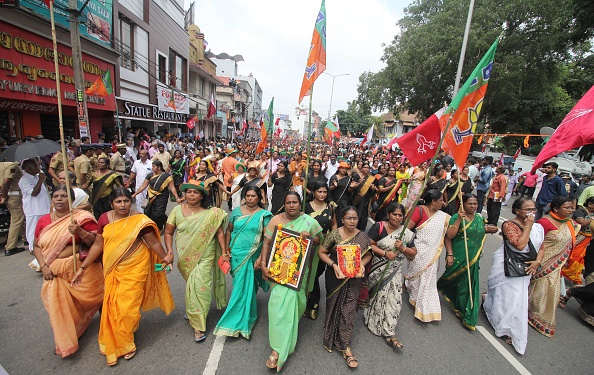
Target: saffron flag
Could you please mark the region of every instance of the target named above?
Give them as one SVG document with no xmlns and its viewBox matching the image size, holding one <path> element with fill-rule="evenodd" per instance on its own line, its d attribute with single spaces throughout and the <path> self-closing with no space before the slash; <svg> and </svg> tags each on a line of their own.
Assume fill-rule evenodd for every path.
<svg viewBox="0 0 594 375">
<path fill-rule="evenodd" d="M 324 131 L 324 139 L 327 144 L 331 146 L 332 146 L 333 141 L 333 137 L 336 137 L 336 132 L 338 132 L 338 127 L 333 122 L 329 121 L 328 121 L 325 126 Z"/>
<path fill-rule="evenodd" d="M 594 85 L 588 91 L 578 102 L 566 116 L 549 139 L 538 155 L 532 167 L 533 173 L 545 162 L 551 158 L 563 152 L 582 146 L 594 143 Z"/>
<path fill-rule="evenodd" d="M 374 126 L 372 125 L 365 135 L 363 139 L 360 144 L 362 146 L 371 141 L 373 134 Z"/>
<path fill-rule="evenodd" d="M 530 136 L 526 136 L 523 143 L 525 148 L 526 148 L 530 147 L 529 142 Z"/>
<path fill-rule="evenodd" d="M 444 112 L 440 119 L 440 127 L 443 134 L 444 132 L 444 139 L 442 148 L 454 159 L 457 165 L 464 165 L 468 156 L 473 139 L 474 132 L 476 127 L 492 69 L 494 57 L 499 40 L 498 38 L 483 57 L 463 86 Z M 446 130 L 449 121 L 449 126 Z"/>
<path fill-rule="evenodd" d="M 208 105 L 207 114 L 207 118 L 211 118 L 216 112 L 216 107 L 214 97 L 214 96 L 211 92 L 211 97 L 210 101 Z"/>
<path fill-rule="evenodd" d="M 174 90 L 172 88 L 171 90 L 170 97 L 167 106 L 171 108 L 175 111 L 176 111 L 175 96 Z"/>
<path fill-rule="evenodd" d="M 422 123 L 415 128 L 398 139 L 398 145 L 405 156 L 414 167 L 429 159 L 438 151 L 437 149 L 441 137 L 440 118 L 445 110 L 444 107 L 428 118 Z"/>
<path fill-rule="evenodd" d="M 105 97 L 113 93 L 113 88 L 111 83 L 110 70 L 108 69 L 84 92 L 88 95 L 95 95 Z"/>
<path fill-rule="evenodd" d="M 261 127 L 260 131 L 261 139 L 256 149 L 256 153 L 263 152 L 267 146 L 267 137 L 272 134 L 274 127 L 273 120 L 273 116 L 274 96 L 269 105 L 267 112 L 264 113 L 261 123 Z"/>
<path fill-rule="evenodd" d="M 304 74 L 298 102 L 299 104 L 303 100 L 304 96 L 309 95 L 311 87 L 317 78 L 326 68 L 326 21 L 325 0 L 322 0 L 321 6 L 316 20 L 309 52 Z"/>
</svg>

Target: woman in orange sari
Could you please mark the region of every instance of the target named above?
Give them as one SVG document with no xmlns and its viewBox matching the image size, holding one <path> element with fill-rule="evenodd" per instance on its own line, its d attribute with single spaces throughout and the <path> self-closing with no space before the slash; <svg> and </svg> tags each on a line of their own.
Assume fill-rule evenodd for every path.
<svg viewBox="0 0 594 375">
<path fill-rule="evenodd" d="M 55 211 L 40 218 L 36 227 L 34 245 L 34 254 L 42 272 L 44 280 L 41 292 L 41 297 L 50 319 L 50 323 L 54 332 L 55 353 L 63 357 L 67 357 L 78 350 L 78 338 L 83 334 L 92 318 L 100 308 L 103 297 L 103 276 L 100 263 L 93 263 L 88 266 L 86 279 L 75 287 L 70 286 L 74 271 L 73 265 L 75 256 L 80 261 L 79 249 L 82 245 L 91 246 L 96 237 L 97 224 L 92 214 L 83 210 L 73 210 L 73 223 L 70 219 L 67 190 L 65 185 L 58 185 L 53 190 L 51 196 Z M 75 249 L 72 245 L 72 235 L 75 236 Z M 73 201 L 74 193 L 71 189 L 70 194 Z"/>
<path fill-rule="evenodd" d="M 173 253 L 166 253 L 160 241 L 159 231 L 155 223 L 143 214 L 131 214 L 130 210 L 132 202 L 131 193 L 125 188 L 118 187 L 113 190 L 110 196 L 110 200 L 113 210 L 106 212 L 100 217 L 97 237 L 87 257 L 80 266 L 72 281 L 72 285 L 77 286 L 86 283 L 89 268 L 99 264 L 94 262 L 103 252 L 103 271 L 105 279 L 105 290 L 98 341 L 101 353 L 105 355 L 109 366 L 116 365 L 119 356 L 129 361 L 135 354 L 137 349 L 134 340 L 134 333 L 138 328 L 141 316 L 140 310 L 147 311 L 158 307 L 168 315 L 175 307 L 165 272 L 156 272 L 161 269 L 168 269 L 173 261 Z"/>
</svg>

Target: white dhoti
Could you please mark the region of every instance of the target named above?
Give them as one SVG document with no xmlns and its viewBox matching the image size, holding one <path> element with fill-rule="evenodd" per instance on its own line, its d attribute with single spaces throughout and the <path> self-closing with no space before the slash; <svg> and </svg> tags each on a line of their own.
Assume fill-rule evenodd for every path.
<svg viewBox="0 0 594 375">
<path fill-rule="evenodd" d="M 142 205 L 145 199 L 147 199 L 147 189 L 145 189 L 135 197 L 136 201 L 136 211 L 139 213 L 144 213 L 144 208 L 143 210 Z"/>
</svg>

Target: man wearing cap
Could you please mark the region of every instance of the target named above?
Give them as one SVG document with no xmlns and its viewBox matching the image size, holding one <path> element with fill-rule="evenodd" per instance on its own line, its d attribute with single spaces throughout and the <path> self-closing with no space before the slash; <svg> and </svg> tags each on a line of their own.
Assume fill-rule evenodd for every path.
<svg viewBox="0 0 594 375">
<path fill-rule="evenodd" d="M 7 239 L 5 247 L 5 256 L 13 255 L 25 250 L 25 247 L 17 247 L 18 242 L 23 233 L 25 218 L 23 207 L 21 191 L 18 183 L 22 175 L 22 171 L 17 162 L 0 162 L 0 181 L 2 181 L 2 185 L 0 203 L 5 203 L 10 213 L 10 225 L 8 231 Z"/>
<path fill-rule="evenodd" d="M 159 143 L 158 146 L 158 151 L 151 159 L 153 162 L 158 160 L 159 161 L 163 164 L 163 168 L 165 172 L 169 172 L 170 170 L 170 165 L 171 155 L 169 152 L 165 151 L 165 146 L 163 143 Z"/>
<path fill-rule="evenodd" d="M 576 207 L 576 203 L 578 186 L 571 178 L 570 174 L 567 172 L 561 172 L 559 175 L 562 179 L 564 181 L 566 192 L 567 190 L 568 196 L 572 201 L 574 205 L 574 209 Z"/>
<path fill-rule="evenodd" d="M 226 189 L 229 193 L 231 190 L 233 178 L 233 174 L 236 170 L 236 166 L 239 162 L 235 157 L 237 153 L 237 149 L 227 149 L 226 152 L 227 156 L 222 160 L 222 164 L 223 182 Z M 232 205 L 231 194 L 228 194 L 228 207 L 231 211 Z"/>
<path fill-rule="evenodd" d="M 123 157 L 126 152 L 126 144 L 120 143 L 116 145 L 117 153 L 116 151 L 112 156 L 110 160 L 110 166 L 112 170 L 118 174 L 123 177 L 125 173 L 125 161 Z"/>
<path fill-rule="evenodd" d="M 59 151 L 52 156 L 49 166 L 48 172 L 52 178 L 52 181 L 55 186 L 59 185 L 59 174 L 64 170 L 63 157 L 61 151 Z M 67 162 L 69 158 L 67 155 Z"/>
<path fill-rule="evenodd" d="M 92 175 L 91 158 L 94 152 L 94 147 L 84 145 L 80 148 L 83 154 L 77 157 L 74 161 L 74 166 L 76 181 L 77 186 L 84 190 L 88 195 L 89 191 L 89 185 Z"/>
<path fill-rule="evenodd" d="M 536 204 L 537 212 L 535 217 L 535 221 L 539 220 L 545 212 L 549 212 L 548 207 L 550 203 L 555 197 L 560 196 L 566 197 L 568 194 L 563 181 L 557 174 L 558 164 L 554 162 L 543 163 L 543 167 L 542 169 L 545 174 L 543 178 L 541 189 L 536 199 Z"/>
<path fill-rule="evenodd" d="M 306 161 L 302 160 L 302 155 L 298 152 L 294 154 L 294 159 L 289 165 L 289 171 L 292 176 L 293 174 L 293 186 L 295 191 L 303 198 L 303 186 L 302 186 L 304 178 L 304 172 L 306 168 Z"/>
</svg>

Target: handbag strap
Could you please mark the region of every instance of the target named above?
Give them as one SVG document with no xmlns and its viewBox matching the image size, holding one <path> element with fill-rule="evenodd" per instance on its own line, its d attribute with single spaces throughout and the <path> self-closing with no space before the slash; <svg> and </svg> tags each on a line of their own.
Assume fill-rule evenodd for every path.
<svg viewBox="0 0 594 375">
<path fill-rule="evenodd" d="M 532 255 L 536 256 L 536 250 L 530 238 L 528 243 L 529 249 L 529 254 Z M 505 232 L 503 229 L 503 224 L 502 226 L 502 231 L 501 231 L 504 241 L 508 243 L 509 245 L 509 242 L 506 235 L 505 236 Z M 511 220 L 504 222 L 504 224 L 508 222 L 515 224 L 517 226 L 523 230 L 522 226 L 519 224 Z"/>
</svg>

